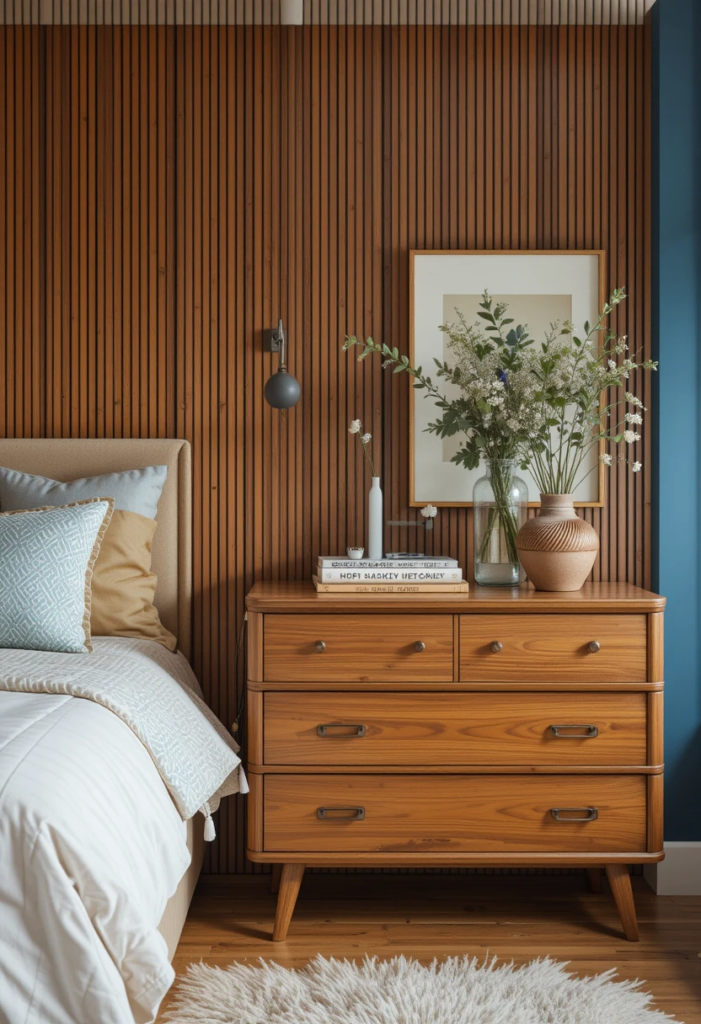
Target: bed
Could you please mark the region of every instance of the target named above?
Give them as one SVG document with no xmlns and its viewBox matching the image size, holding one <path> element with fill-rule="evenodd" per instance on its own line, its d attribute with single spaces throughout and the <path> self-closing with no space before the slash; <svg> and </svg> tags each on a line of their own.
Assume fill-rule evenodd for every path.
<svg viewBox="0 0 701 1024">
<path fill-rule="evenodd" d="M 136 922 L 135 931 L 143 931 L 144 957 L 154 970 L 146 985 L 133 979 L 140 969 L 137 951 L 116 952 L 114 936 L 106 937 L 117 910 L 112 906 L 109 879 L 102 892 L 100 879 L 80 880 L 82 904 L 76 903 L 73 892 L 58 893 L 63 883 L 75 887 L 87 870 L 72 863 L 76 853 L 55 828 L 58 838 L 50 834 L 51 864 L 41 874 L 57 874 L 52 887 L 45 881 L 27 883 L 22 905 L 14 906 L 31 870 L 30 852 L 17 849 L 14 885 L 0 880 L 0 943 L 3 929 L 36 927 L 30 904 L 36 900 L 44 935 L 34 942 L 30 935 L 15 970 L 0 962 L 0 1011 L 14 1024 L 9 1005 L 24 1024 L 129 1024 L 150 1021 L 172 978 L 171 964 L 203 860 L 203 817 L 197 813 L 185 823 L 144 745 L 112 711 L 90 700 L 77 700 L 66 693 L 0 692 L 0 795 L 5 796 L 4 817 L 16 814 L 24 820 L 35 811 L 19 804 L 51 805 L 41 813 L 61 819 L 61 802 L 95 802 L 95 780 L 102 772 L 107 826 L 116 829 L 110 842 L 118 848 L 122 890 L 130 885 L 123 864 L 134 854 L 133 883 L 145 907 L 154 894 L 148 911 L 156 924 L 154 907 L 165 903 L 158 926 L 160 940 L 148 920 Z M 152 567 L 158 578 L 155 602 L 164 626 L 178 636 L 178 650 L 187 658 L 190 652 L 191 596 L 191 517 L 190 448 L 184 440 L 0 440 L 0 466 L 63 480 L 159 464 L 168 465 L 168 477 L 159 501 Z M 72 665 L 100 665 L 115 649 L 132 673 L 144 663 L 168 668 L 181 688 L 199 688 L 182 658 L 176 663 L 176 656 L 148 640 L 96 640 L 94 655 L 52 655 L 55 659 L 78 658 Z M 111 820 L 111 814 L 134 818 L 134 836 L 127 839 Z M 52 955 L 75 943 L 73 956 L 52 969 Z M 78 786 L 75 766 L 84 759 L 94 766 Z M 46 906 L 67 899 L 64 917 Z M 6 848 L 22 833 L 19 825 L 6 836 Z M 90 829 L 73 846 L 92 843 Z M 31 953 L 34 983 L 25 963 Z M 117 974 L 128 992 L 120 994 Z M 20 667 L 24 652 L 13 652 Z M 91 920 L 81 920 L 84 906 Z M 76 977 L 64 977 L 76 966 Z M 87 806 L 87 816 L 100 814 Z M 43 752 L 48 752 L 43 776 Z"/>
</svg>

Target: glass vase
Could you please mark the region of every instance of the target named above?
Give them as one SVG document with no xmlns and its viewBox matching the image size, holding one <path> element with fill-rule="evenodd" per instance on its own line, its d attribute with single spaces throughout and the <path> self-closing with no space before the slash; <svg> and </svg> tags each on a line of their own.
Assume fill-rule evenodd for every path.
<svg viewBox="0 0 701 1024">
<path fill-rule="evenodd" d="M 516 546 L 516 537 L 528 514 L 528 490 L 525 481 L 516 475 L 516 463 L 512 460 L 491 460 L 486 463 L 486 473 L 475 484 L 473 490 L 474 566 L 475 579 L 478 584 L 493 586 L 517 586 L 527 578 L 519 561 Z"/>
</svg>

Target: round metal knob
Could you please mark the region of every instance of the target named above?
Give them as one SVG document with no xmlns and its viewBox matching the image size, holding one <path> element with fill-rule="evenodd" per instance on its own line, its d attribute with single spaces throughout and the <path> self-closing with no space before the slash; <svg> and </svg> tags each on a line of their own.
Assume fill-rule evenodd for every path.
<svg viewBox="0 0 701 1024">
<path fill-rule="evenodd" d="M 319 640 L 314 643 L 313 647 L 315 652 L 319 653 L 323 653 L 326 649 L 326 645 L 324 641 Z"/>
<path fill-rule="evenodd" d="M 413 646 L 415 652 L 420 653 L 425 650 L 425 643 L 421 641 L 416 641 Z"/>
<path fill-rule="evenodd" d="M 588 643 L 588 648 L 591 653 L 595 653 L 599 652 L 601 646 L 599 642 L 595 640 Z"/>
<path fill-rule="evenodd" d="M 502 643 L 499 641 L 493 641 L 490 645 L 491 651 L 494 653 L 498 653 L 502 651 L 503 647 Z"/>
</svg>

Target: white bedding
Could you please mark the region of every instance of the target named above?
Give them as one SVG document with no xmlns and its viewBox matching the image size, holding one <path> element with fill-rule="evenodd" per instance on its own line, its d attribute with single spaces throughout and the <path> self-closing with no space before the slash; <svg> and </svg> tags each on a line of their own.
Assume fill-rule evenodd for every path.
<svg viewBox="0 0 701 1024">
<path fill-rule="evenodd" d="M 189 862 L 184 819 L 194 808 L 238 787 L 237 760 L 221 727 L 217 730 L 186 694 L 194 678 L 184 660 L 149 641 L 97 638 L 93 655 L 48 655 L 43 652 L 0 651 L 0 1021 L 9 1024 L 132 1024 L 152 1021 L 173 977 L 166 945 L 156 927 Z M 41 659 L 50 659 L 55 690 L 70 685 L 91 689 L 88 679 L 74 680 L 92 664 L 100 683 L 88 700 L 62 693 L 22 692 L 39 689 L 48 667 Z M 170 726 L 166 745 L 153 711 L 170 689 Z M 109 660 L 120 665 L 119 677 L 129 679 L 135 698 L 116 684 L 110 689 Z M 119 698 L 128 723 L 103 705 Z M 203 764 L 211 760 L 217 766 L 203 783 Z M 148 684 L 154 684 L 162 697 L 152 700 Z M 195 709 L 198 725 L 193 734 L 190 707 Z"/>
</svg>

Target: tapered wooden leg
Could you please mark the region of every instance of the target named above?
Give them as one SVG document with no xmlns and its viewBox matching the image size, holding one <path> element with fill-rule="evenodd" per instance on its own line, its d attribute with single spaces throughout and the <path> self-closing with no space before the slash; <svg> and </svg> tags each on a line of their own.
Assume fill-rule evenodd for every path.
<svg viewBox="0 0 701 1024">
<path fill-rule="evenodd" d="M 276 895 L 279 893 L 280 883 L 283 864 L 273 864 L 272 868 L 270 884 L 270 894 Z"/>
<path fill-rule="evenodd" d="M 304 864 L 285 864 L 282 869 L 273 936 L 273 941 L 285 940 L 294 909 L 305 869 Z"/>
<path fill-rule="evenodd" d="M 599 867 L 585 869 L 590 889 L 593 893 L 599 894 L 603 892 L 603 884 L 602 869 Z"/>
<path fill-rule="evenodd" d="M 632 889 L 628 866 L 620 864 L 606 864 L 606 872 L 623 927 L 626 938 L 630 941 L 638 941 L 639 937 L 637 921 Z"/>
</svg>

